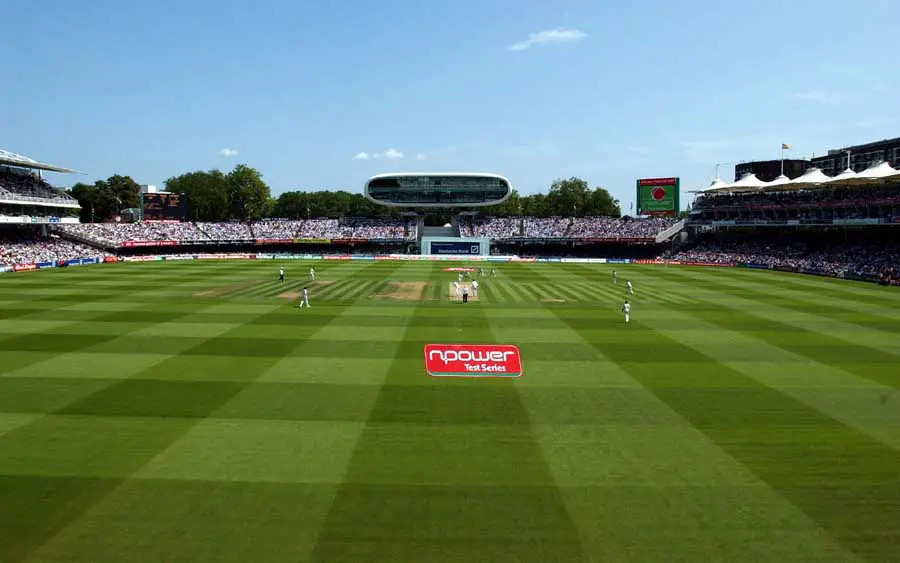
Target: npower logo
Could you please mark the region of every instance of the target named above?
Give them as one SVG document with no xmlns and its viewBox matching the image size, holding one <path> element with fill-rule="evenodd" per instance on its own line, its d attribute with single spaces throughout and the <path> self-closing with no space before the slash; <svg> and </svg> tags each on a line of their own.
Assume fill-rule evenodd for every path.
<svg viewBox="0 0 900 563">
<path fill-rule="evenodd" d="M 457 344 L 427 344 L 424 349 L 426 372 L 433 377 L 499 377 L 512 378 L 519 377 L 523 374 L 520 350 L 514 345 L 479 345 Z"/>
</svg>

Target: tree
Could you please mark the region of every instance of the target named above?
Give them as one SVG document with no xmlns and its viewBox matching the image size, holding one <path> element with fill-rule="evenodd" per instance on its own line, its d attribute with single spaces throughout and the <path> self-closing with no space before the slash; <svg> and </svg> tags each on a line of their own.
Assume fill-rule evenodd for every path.
<svg viewBox="0 0 900 563">
<path fill-rule="evenodd" d="M 600 216 L 621 217 L 620 203 L 605 189 L 598 187 L 591 192 L 585 205 L 585 215 L 592 216 Z"/>
<path fill-rule="evenodd" d="M 78 201 L 81 207 L 79 220 L 84 223 L 92 222 L 95 211 L 95 207 L 97 202 L 97 189 L 95 185 L 91 185 L 79 182 L 70 188 L 70 195 Z"/>
<path fill-rule="evenodd" d="M 567 179 L 557 179 L 551 186 L 547 195 L 548 210 L 552 216 L 571 216 L 584 215 L 585 205 L 591 195 L 587 181 L 574 177 Z"/>
<path fill-rule="evenodd" d="M 105 181 L 106 189 L 111 199 L 115 201 L 119 211 L 126 208 L 137 208 L 141 206 L 140 187 L 138 183 L 129 176 L 124 176 L 116 174 L 110 177 Z"/>
<path fill-rule="evenodd" d="M 230 218 L 230 207 L 229 192 L 225 174 L 216 169 L 208 171 L 199 171 L 191 172 L 167 179 L 164 183 L 165 190 L 172 193 L 184 194 L 187 201 L 187 217 L 192 220 L 199 221 L 223 221 Z"/>
<path fill-rule="evenodd" d="M 259 171 L 244 164 L 238 164 L 226 177 L 229 198 L 231 217 L 243 221 L 260 219 L 265 215 L 267 204 L 271 196 L 269 187 L 265 184 Z"/>
<path fill-rule="evenodd" d="M 82 208 L 79 219 L 83 222 L 103 221 L 118 213 L 125 208 L 131 208 L 140 207 L 140 186 L 129 176 L 114 175 L 106 180 L 98 180 L 92 185 L 77 182 L 70 190 L 71 195 L 77 199 Z"/>
</svg>

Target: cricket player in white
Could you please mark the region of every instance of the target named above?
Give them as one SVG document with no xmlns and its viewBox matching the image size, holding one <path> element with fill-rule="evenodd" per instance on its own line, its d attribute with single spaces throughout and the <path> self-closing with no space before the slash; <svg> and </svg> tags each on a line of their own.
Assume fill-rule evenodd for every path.
<svg viewBox="0 0 900 563">
<path fill-rule="evenodd" d="M 459 298 L 461 294 L 461 287 L 459 281 L 454 281 L 455 293 L 457 298 Z"/>
<path fill-rule="evenodd" d="M 315 281 L 315 271 L 313 267 L 311 267 L 309 272 L 310 280 L 311 281 Z"/>
<path fill-rule="evenodd" d="M 614 284 L 617 284 L 617 271 L 615 270 L 613 270 L 612 276 L 612 280 Z"/>
<path fill-rule="evenodd" d="M 479 285 L 477 280 L 473 280 L 472 283 L 473 296 L 476 297 L 478 296 L 478 287 Z"/>
<path fill-rule="evenodd" d="M 284 283 L 284 271 L 282 267 L 280 270 L 279 268 L 279 281 L 282 283 Z"/>
<path fill-rule="evenodd" d="M 300 305 L 299 303 L 298 308 L 302 308 L 304 305 L 309 308 L 310 307 L 311 307 L 308 300 L 308 291 L 306 287 L 304 287 L 302 291 L 301 300 Z"/>
<path fill-rule="evenodd" d="M 634 293 L 632 283 L 630 280 L 626 280 L 626 287 L 628 291 L 628 293 L 633 295 Z"/>
<path fill-rule="evenodd" d="M 458 274 L 457 281 L 460 282 L 462 281 L 463 276 L 462 272 L 459 272 Z"/>
<path fill-rule="evenodd" d="M 630 323 L 630 310 L 631 306 L 627 300 L 625 300 L 622 311 L 623 311 L 626 323 Z"/>
</svg>

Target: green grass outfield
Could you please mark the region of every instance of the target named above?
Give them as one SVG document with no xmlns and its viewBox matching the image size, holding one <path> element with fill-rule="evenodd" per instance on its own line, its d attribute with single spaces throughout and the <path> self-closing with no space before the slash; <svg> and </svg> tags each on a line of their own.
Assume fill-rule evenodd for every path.
<svg viewBox="0 0 900 563">
<path fill-rule="evenodd" d="M 499 264 L 497 278 L 484 280 L 480 301 L 464 305 L 449 300 L 447 262 L 319 262 L 311 295 L 312 309 L 301 310 L 279 294 L 300 290 L 309 262 L 208 262 L 107 265 L 0 275 L 0 562 L 424 562 L 538 561 L 793 562 L 900 561 L 900 290 L 871 285 L 740 269 L 620 266 L 618 287 L 611 284 L 611 265 Z M 516 343 L 523 354 L 525 374 L 521 379 L 437 379 L 424 374 L 424 343 Z M 632 324 L 625 326 L 620 312 L 626 276 L 635 281 Z M 276 284 L 278 265 L 287 269 L 288 284 Z"/>
</svg>

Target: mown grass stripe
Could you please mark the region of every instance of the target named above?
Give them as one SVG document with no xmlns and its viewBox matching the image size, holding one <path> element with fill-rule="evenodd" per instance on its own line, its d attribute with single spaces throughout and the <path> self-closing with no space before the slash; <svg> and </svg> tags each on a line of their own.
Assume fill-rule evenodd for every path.
<svg viewBox="0 0 900 563">
<path fill-rule="evenodd" d="M 637 320 L 629 328 L 635 341 L 655 347 L 663 346 L 677 355 L 678 361 L 693 366 L 686 370 L 663 370 L 656 364 L 637 361 L 632 352 L 619 346 L 606 346 L 576 324 L 564 309 L 556 313 L 605 356 L 614 361 L 638 381 L 782 495 L 800 508 L 852 551 L 871 560 L 891 561 L 900 556 L 900 478 L 900 454 L 881 443 L 670 339 Z M 894 541 L 871 541 L 873 529 L 892 536 Z"/>
<path fill-rule="evenodd" d="M 424 374 L 422 352 L 425 342 L 489 342 L 492 336 L 480 302 L 464 305 L 460 303 L 439 309 L 417 305 L 412 312 L 411 319 L 355 451 L 310 561 L 351 561 L 363 557 L 368 561 L 454 561 L 530 559 L 548 554 L 559 560 L 581 560 L 583 555 L 577 533 L 566 510 L 512 381 L 430 379 Z M 506 475 L 495 472 L 500 459 L 510 456 L 517 461 L 518 470 Z M 431 447 L 425 456 L 410 438 L 427 436 Z M 497 442 L 483 431 L 492 423 L 505 439 Z M 428 506 L 428 510 L 409 509 L 416 506 Z"/>
<path fill-rule="evenodd" d="M 498 297 L 497 301 L 506 305 L 510 305 L 514 303 L 519 302 L 520 298 L 512 292 L 508 284 L 511 282 L 501 282 L 492 280 L 490 284 L 492 291 L 495 291 Z"/>
<path fill-rule="evenodd" d="M 773 303 L 771 299 L 764 300 L 762 294 L 755 307 L 753 307 L 754 300 L 748 299 L 748 291 L 728 284 L 708 283 L 704 291 L 712 291 L 732 297 L 735 301 L 712 298 L 707 298 L 729 309 L 745 312 L 752 308 L 752 315 L 759 319 L 764 319 L 783 327 L 790 326 L 792 329 L 814 334 L 821 338 L 823 345 L 847 348 L 852 347 L 858 357 L 864 357 L 867 349 L 875 360 L 882 362 L 900 362 L 900 345 L 894 337 L 877 330 L 851 323 L 830 319 L 825 316 L 794 309 L 782 307 Z M 812 329 L 808 327 L 820 327 L 820 329 Z"/>
<path fill-rule="evenodd" d="M 892 332 L 900 332 L 900 307 L 883 301 L 877 306 L 847 298 L 845 293 L 842 298 L 835 298 L 824 292 L 815 292 L 803 291 L 796 287 L 771 286 L 751 281 L 740 280 L 735 283 L 726 279 L 717 280 L 717 285 L 732 286 L 752 296 L 758 296 L 773 304 L 805 313 L 813 312 L 818 315 L 844 322 L 848 322 L 869 328 L 871 318 L 881 318 L 889 321 L 877 324 Z"/>
</svg>

